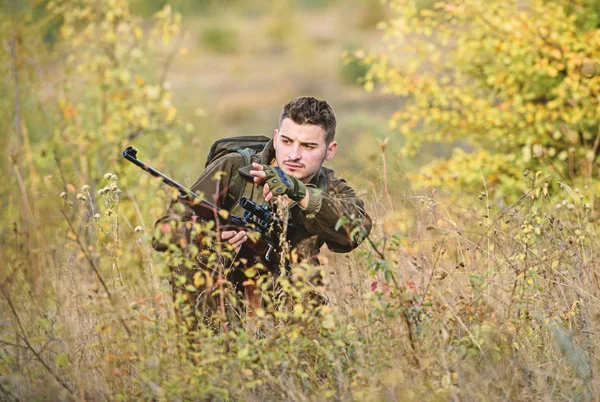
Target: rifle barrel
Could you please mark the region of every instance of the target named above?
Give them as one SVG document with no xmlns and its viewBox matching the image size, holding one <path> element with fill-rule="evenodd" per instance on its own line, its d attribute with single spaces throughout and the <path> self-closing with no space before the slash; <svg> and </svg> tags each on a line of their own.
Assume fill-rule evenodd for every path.
<svg viewBox="0 0 600 402">
<path fill-rule="evenodd" d="M 184 195 L 194 198 L 199 198 L 199 196 L 192 191 L 186 188 L 182 185 L 145 163 L 137 159 L 137 149 L 132 146 L 128 146 L 122 153 L 122 156 L 126 159 L 142 169 L 154 177 L 161 178 L 164 183 L 172 187 L 176 188 Z"/>
</svg>

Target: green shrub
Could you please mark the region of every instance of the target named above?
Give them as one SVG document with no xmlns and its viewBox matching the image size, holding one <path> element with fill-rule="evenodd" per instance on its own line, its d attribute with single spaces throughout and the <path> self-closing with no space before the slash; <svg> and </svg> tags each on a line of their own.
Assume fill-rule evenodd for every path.
<svg viewBox="0 0 600 402">
<path fill-rule="evenodd" d="M 584 178 L 588 181 L 598 176 L 598 168 L 600 116 L 598 112 L 600 84 L 600 39 L 600 30 L 597 25 L 600 12 L 596 2 L 580 2 L 575 8 L 570 1 L 534 1 L 526 8 L 514 0 L 501 2 L 466 0 L 438 2 L 430 9 L 411 0 L 390 0 L 393 17 L 386 27 L 386 36 L 393 45 L 380 54 L 361 58 L 372 63 L 365 85 L 369 91 L 377 81 L 385 93 L 396 95 L 407 100 L 392 116 L 390 124 L 407 138 L 406 153 L 415 155 L 425 143 L 441 143 L 451 147 L 459 141 L 470 149 L 470 154 L 484 166 L 511 166 L 513 174 L 507 170 L 496 182 L 510 198 L 518 195 L 523 189 L 512 185 L 524 169 L 559 175 L 566 179 Z M 444 162 L 436 161 L 439 181 L 451 181 L 454 175 L 473 174 L 470 164 L 462 162 L 469 159 L 458 153 Z"/>
</svg>

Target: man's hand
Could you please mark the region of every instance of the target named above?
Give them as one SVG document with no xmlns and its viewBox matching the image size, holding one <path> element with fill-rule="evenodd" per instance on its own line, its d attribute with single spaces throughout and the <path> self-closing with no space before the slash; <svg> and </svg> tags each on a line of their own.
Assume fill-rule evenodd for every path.
<svg viewBox="0 0 600 402">
<path fill-rule="evenodd" d="M 271 200 L 275 195 L 286 195 L 291 199 L 295 201 L 299 201 L 305 198 L 307 194 L 305 185 L 297 179 L 287 174 L 278 166 L 268 166 L 252 163 L 253 169 L 249 172 L 254 178 L 254 182 L 259 183 L 264 183 L 263 194 L 267 202 Z"/>
<path fill-rule="evenodd" d="M 223 231 L 220 233 L 221 239 L 226 241 L 234 247 L 236 253 L 240 253 L 239 252 L 243 243 L 247 241 L 248 237 L 245 231 L 240 231 L 231 230 L 227 231 Z"/>
</svg>

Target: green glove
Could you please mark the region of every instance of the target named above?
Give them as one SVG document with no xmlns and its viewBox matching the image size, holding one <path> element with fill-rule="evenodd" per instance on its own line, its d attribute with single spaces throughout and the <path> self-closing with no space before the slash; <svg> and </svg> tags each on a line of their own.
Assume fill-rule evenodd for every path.
<svg viewBox="0 0 600 402">
<path fill-rule="evenodd" d="M 266 176 L 266 182 L 269 186 L 269 188 L 274 195 L 287 195 L 291 200 L 298 201 L 305 197 L 307 191 L 305 185 L 299 180 L 287 174 L 278 166 L 269 166 L 263 165 Z"/>
</svg>

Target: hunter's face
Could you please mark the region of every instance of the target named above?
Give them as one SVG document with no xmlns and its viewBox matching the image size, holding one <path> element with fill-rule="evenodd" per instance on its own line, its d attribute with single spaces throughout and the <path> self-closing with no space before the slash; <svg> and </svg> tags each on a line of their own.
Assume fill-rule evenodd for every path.
<svg viewBox="0 0 600 402">
<path fill-rule="evenodd" d="M 279 129 L 275 129 L 274 134 L 274 146 L 276 153 L 276 160 L 278 165 L 288 174 L 300 180 L 304 183 L 308 183 L 319 171 L 324 161 L 332 159 L 335 154 L 337 143 L 333 140 L 328 146 L 325 141 L 326 133 L 322 128 L 316 125 L 308 124 L 299 125 L 289 118 L 285 118 L 281 123 Z"/>
</svg>

